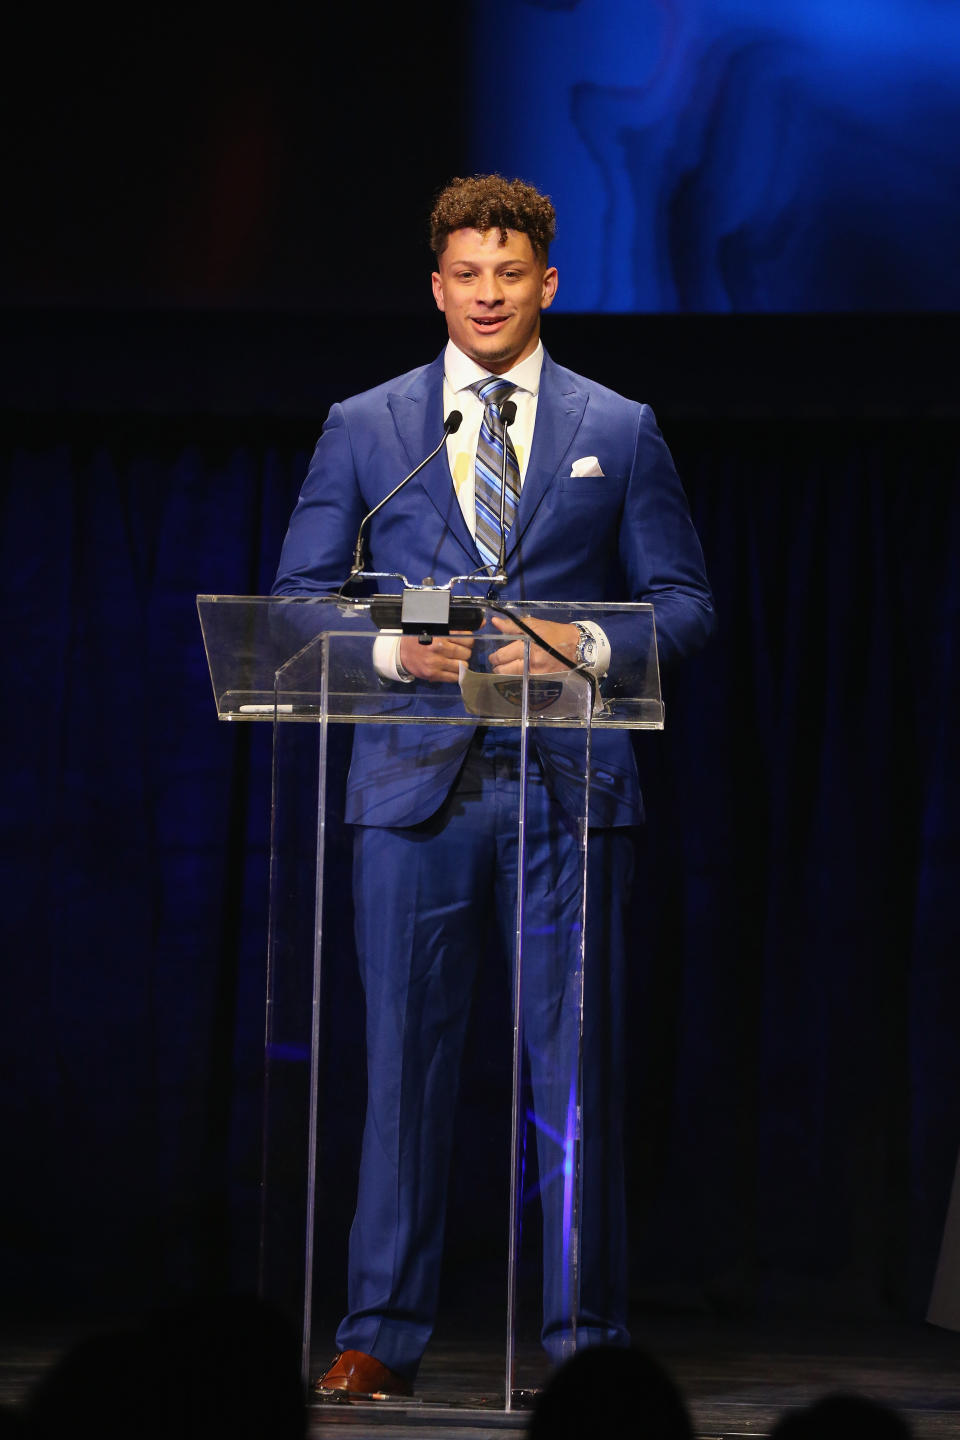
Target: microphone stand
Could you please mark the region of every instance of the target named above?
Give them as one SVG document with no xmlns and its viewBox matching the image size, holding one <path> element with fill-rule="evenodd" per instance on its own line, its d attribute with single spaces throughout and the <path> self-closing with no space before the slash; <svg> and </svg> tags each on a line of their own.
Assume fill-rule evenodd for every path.
<svg viewBox="0 0 960 1440">
<path fill-rule="evenodd" d="M 458 430 L 462 421 L 461 411 L 452 410 L 444 422 L 443 433 L 439 442 L 431 452 L 380 501 L 363 519 L 359 528 L 355 546 L 353 565 L 346 583 L 360 577 L 364 573 L 363 542 L 364 530 L 375 515 L 438 454 L 449 436 Z"/>
</svg>

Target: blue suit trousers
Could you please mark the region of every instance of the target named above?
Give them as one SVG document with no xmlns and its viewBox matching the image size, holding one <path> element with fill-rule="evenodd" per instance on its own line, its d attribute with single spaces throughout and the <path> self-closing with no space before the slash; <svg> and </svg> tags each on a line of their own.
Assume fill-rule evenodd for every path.
<svg viewBox="0 0 960 1440">
<path fill-rule="evenodd" d="M 437 1305 L 448 1179 L 460 1070 L 473 986 L 482 975 L 491 913 L 506 954 L 513 955 L 516 911 L 520 766 L 517 731 L 479 730 L 456 782 L 439 812 L 415 827 L 355 827 L 354 888 L 358 950 L 366 1003 L 368 1090 L 356 1214 L 350 1236 L 347 1315 L 337 1330 L 338 1349 L 359 1349 L 412 1379 L 431 1334 Z M 577 972 L 582 860 L 577 827 L 549 792 L 531 746 L 526 803 L 522 1023 L 537 1129 L 543 1227 L 543 1347 L 560 1361 L 569 1346 L 572 1304 L 566 1284 L 562 1138 L 567 1117 L 579 1002 Z M 634 857 L 634 833 L 627 828 L 591 831 L 589 847 L 583 1058 L 581 1281 L 576 1343 L 626 1343 L 626 1230 L 622 1146 L 624 963 L 626 918 Z"/>
</svg>

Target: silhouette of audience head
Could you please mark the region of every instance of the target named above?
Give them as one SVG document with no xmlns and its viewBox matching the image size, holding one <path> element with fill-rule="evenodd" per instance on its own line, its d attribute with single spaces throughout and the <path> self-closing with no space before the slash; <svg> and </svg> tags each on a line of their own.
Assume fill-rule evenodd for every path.
<svg viewBox="0 0 960 1440">
<path fill-rule="evenodd" d="M 29 1440 L 29 1433 L 26 1421 L 20 1409 L 10 1404 L 0 1405 L 0 1440 Z"/>
<path fill-rule="evenodd" d="M 148 1440 L 161 1433 L 155 1426 L 157 1397 L 151 1393 L 150 1376 L 140 1336 L 128 1331 L 101 1332 L 76 1342 L 36 1383 L 27 1398 L 23 1416 L 26 1433 L 34 1440 L 47 1440 L 76 1428 L 78 1432 L 97 1433 L 104 1440 L 117 1440 L 135 1427 Z"/>
<path fill-rule="evenodd" d="M 554 1372 L 536 1400 L 528 1428 L 529 1440 L 578 1440 L 582 1437 L 602 1436 L 607 1440 L 636 1436 L 636 1440 L 693 1440 L 692 1423 L 680 1390 L 660 1362 L 635 1347 L 619 1347 L 600 1345 L 579 1350 Z"/>
<path fill-rule="evenodd" d="M 55 1440 L 72 1433 L 96 1435 L 101 1440 L 186 1440 L 304 1440 L 307 1428 L 306 1402 L 300 1372 L 299 1341 L 275 1310 L 254 1297 L 217 1297 L 183 1303 L 155 1313 L 140 1327 L 96 1335 L 76 1343 L 41 1379 L 27 1399 L 23 1417 L 31 1440 Z"/>
<path fill-rule="evenodd" d="M 894 1408 L 860 1394 L 838 1392 L 827 1396 L 799 1410 L 782 1415 L 771 1433 L 771 1440 L 910 1440 L 912 1432 L 906 1420 Z"/>
</svg>

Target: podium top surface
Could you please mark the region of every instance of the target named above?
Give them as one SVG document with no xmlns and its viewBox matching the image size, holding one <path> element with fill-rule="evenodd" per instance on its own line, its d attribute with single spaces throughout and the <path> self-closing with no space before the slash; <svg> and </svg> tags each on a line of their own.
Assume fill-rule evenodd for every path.
<svg viewBox="0 0 960 1440">
<path fill-rule="evenodd" d="M 386 679 L 382 662 L 400 632 L 400 595 L 353 600 L 336 596 L 274 597 L 198 594 L 197 607 L 218 717 L 230 721 L 457 724 L 520 725 L 644 729 L 664 728 L 653 605 L 550 602 L 511 604 L 453 597 L 449 628 L 473 631 L 473 654 L 459 685 Z M 486 664 L 490 653 L 507 642 L 489 623 L 491 613 L 507 614 L 521 624 L 534 618 L 597 624 L 607 636 L 611 654 L 610 668 L 595 684 L 588 672 L 560 668 L 526 678 L 497 676 Z"/>
</svg>

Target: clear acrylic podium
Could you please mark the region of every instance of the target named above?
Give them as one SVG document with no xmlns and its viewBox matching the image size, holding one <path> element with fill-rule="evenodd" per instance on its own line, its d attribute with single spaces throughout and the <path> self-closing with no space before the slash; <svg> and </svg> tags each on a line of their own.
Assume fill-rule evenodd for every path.
<svg viewBox="0 0 960 1440">
<path fill-rule="evenodd" d="M 580 670 L 530 674 L 528 640 L 523 676 L 498 678 L 485 664 L 488 653 L 506 643 L 488 624 L 476 631 L 470 667 L 457 686 L 385 680 L 374 647 L 383 619 L 368 601 L 201 595 L 196 600 L 219 719 L 268 723 L 273 733 L 259 1284 L 261 1295 L 279 1307 L 301 1329 L 303 1381 L 311 1379 L 311 1341 L 321 1296 L 335 1307 L 323 1320 L 327 1361 L 334 1350 L 328 1324 L 345 1298 L 342 1277 L 329 1274 L 329 1236 L 344 1252 L 355 1196 L 358 1135 L 365 1091 L 360 991 L 357 983 L 350 897 L 350 828 L 342 822 L 344 781 L 354 727 L 373 724 L 433 726 L 442 741 L 442 726 L 507 727 L 516 732 L 520 759 L 520 798 L 516 818 L 520 862 L 508 983 L 512 992 L 503 1051 L 511 1070 L 503 1085 L 511 1100 L 503 1161 L 501 1307 L 505 1359 L 502 1391 L 475 1400 L 488 1413 L 499 1403 L 505 1413 L 519 1406 L 526 1381 L 518 1372 L 518 1342 L 535 1338 L 538 1328 L 537 1257 L 527 1237 L 538 1194 L 550 1186 L 562 1187 L 564 1298 L 570 1297 L 570 1350 L 575 1349 L 579 1290 L 580 1120 L 583 970 L 593 736 L 603 729 L 663 729 L 653 606 L 546 602 L 508 606 L 514 617 L 595 621 L 613 635 L 629 634 L 629 645 L 615 644 L 610 673 L 597 685 Z M 577 1023 L 556 1059 L 570 1096 L 565 1115 L 536 1116 L 526 1081 L 523 1033 L 525 784 L 540 730 L 563 731 L 564 772 L 576 782 L 563 798 L 580 838 L 580 928 L 569 944 L 573 994 L 580 996 Z"/>
</svg>

